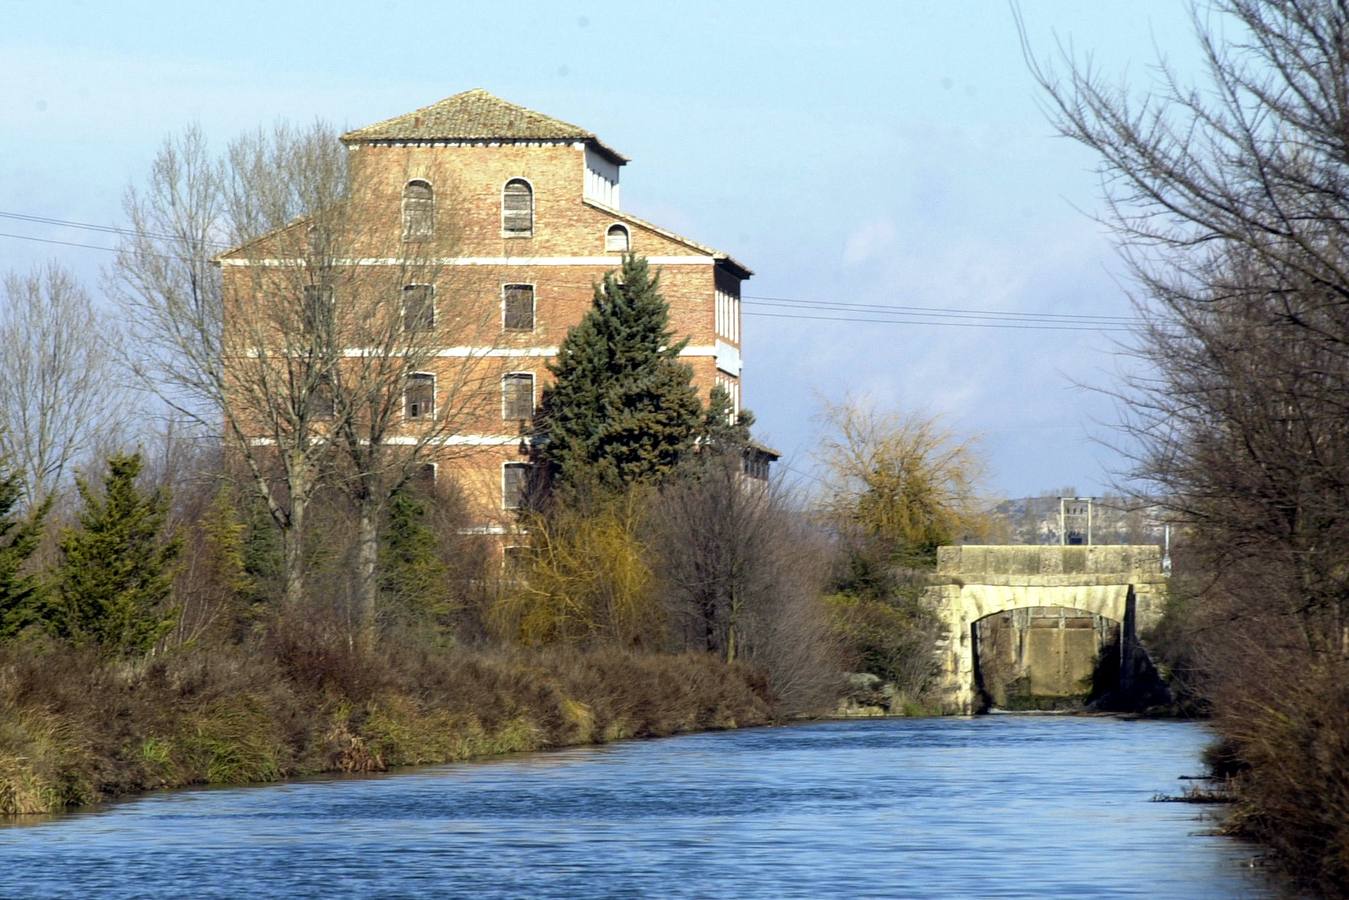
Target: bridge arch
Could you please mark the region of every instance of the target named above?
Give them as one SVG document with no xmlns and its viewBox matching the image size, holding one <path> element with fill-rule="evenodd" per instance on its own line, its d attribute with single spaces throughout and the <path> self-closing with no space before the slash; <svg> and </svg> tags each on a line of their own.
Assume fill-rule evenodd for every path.
<svg viewBox="0 0 1349 900">
<path fill-rule="evenodd" d="M 978 699 L 974 623 L 1008 610 L 1054 607 L 1081 610 L 1120 623 L 1122 652 L 1129 653 L 1136 644 L 1138 632 L 1151 626 L 1159 616 L 1165 577 L 1161 571 L 1160 548 L 1148 545 L 1108 546 L 968 546 L 939 548 L 937 574 L 928 596 L 943 626 L 938 651 L 941 657 L 946 705 L 951 711 L 967 714 L 977 711 Z"/>
</svg>

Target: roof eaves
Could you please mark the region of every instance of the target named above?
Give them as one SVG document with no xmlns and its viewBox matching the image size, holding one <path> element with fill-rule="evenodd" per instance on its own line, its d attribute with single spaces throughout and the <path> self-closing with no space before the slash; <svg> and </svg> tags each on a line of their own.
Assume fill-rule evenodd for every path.
<svg viewBox="0 0 1349 900">
<path fill-rule="evenodd" d="M 616 165 L 621 166 L 625 165 L 632 160 L 620 153 L 593 135 L 587 140 L 592 144 L 604 155 L 610 158 Z"/>
<path fill-rule="evenodd" d="M 751 438 L 747 443 L 748 447 L 758 452 L 771 457 L 775 460 L 781 459 L 783 453 Z"/>
</svg>

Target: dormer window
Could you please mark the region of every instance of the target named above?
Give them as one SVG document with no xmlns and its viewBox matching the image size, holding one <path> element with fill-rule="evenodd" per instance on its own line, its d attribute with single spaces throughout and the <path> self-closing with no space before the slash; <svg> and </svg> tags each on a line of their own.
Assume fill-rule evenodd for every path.
<svg viewBox="0 0 1349 900">
<path fill-rule="evenodd" d="M 403 241 L 416 241 L 430 239 L 434 233 L 434 196 L 432 187 L 429 182 L 422 180 L 413 180 L 406 184 L 403 193 L 402 209 L 403 221 Z"/>
<path fill-rule="evenodd" d="M 508 237 L 532 237 L 533 219 L 533 190 L 525 179 L 515 178 L 507 182 L 503 190 L 502 203 L 502 226 L 503 234 Z"/>
<path fill-rule="evenodd" d="M 605 252 L 628 252 L 630 245 L 630 238 L 628 230 L 623 224 L 613 224 L 607 229 L 605 239 Z"/>
</svg>

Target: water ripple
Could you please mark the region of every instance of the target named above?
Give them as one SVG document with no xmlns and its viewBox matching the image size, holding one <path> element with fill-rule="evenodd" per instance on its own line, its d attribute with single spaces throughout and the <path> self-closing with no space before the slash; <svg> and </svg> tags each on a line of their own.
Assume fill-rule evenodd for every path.
<svg viewBox="0 0 1349 900">
<path fill-rule="evenodd" d="M 1249 866 L 1252 848 L 1206 833 L 1200 806 L 1150 803 L 1153 794 L 1177 791 L 1177 776 L 1195 773 L 1206 733 L 1194 724 L 1035 716 L 972 719 L 872 720 L 705 734 L 424 769 L 389 777 L 323 779 L 260 788 L 195 790 L 163 794 L 0 832 L 0 895 L 49 897 L 306 896 L 337 893 L 375 896 L 962 897 L 1270 897 L 1276 894 Z"/>
</svg>

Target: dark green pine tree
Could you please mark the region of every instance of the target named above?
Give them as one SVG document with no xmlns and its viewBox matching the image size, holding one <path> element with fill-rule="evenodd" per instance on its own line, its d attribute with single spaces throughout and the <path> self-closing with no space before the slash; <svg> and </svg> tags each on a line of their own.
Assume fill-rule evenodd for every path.
<svg viewBox="0 0 1349 900">
<path fill-rule="evenodd" d="M 391 497 L 379 556 L 381 589 L 394 604 L 412 618 L 432 621 L 442 618 L 453 610 L 447 586 L 449 571 L 440 555 L 436 535 L 426 521 L 426 500 L 409 490 L 400 490 Z"/>
<path fill-rule="evenodd" d="M 23 490 L 20 475 L 0 461 L 0 638 L 12 637 L 27 626 L 44 618 L 44 586 L 36 573 L 20 574 L 23 566 L 36 549 L 41 538 L 42 524 L 50 507 L 50 498 L 25 518 L 20 518 L 16 509 Z"/>
<path fill-rule="evenodd" d="M 673 471 L 692 449 L 702 423 L 702 405 L 691 382 L 692 370 L 677 359 L 686 341 L 675 341 L 669 327 L 669 309 L 659 290 L 659 279 L 651 275 L 645 258 L 626 256 L 619 274 L 609 273 L 595 290 L 592 307 L 580 323 L 569 331 L 550 370 L 556 379 L 544 392 L 540 417 L 540 454 L 556 486 L 566 488 L 590 483 L 613 491 L 638 482 L 657 482 Z"/>
<path fill-rule="evenodd" d="M 176 614 L 165 606 L 171 590 L 175 562 L 181 546 L 179 538 L 164 535 L 169 503 L 163 490 L 145 495 L 135 483 L 143 465 L 139 454 L 119 454 L 109 459 L 101 497 L 83 478 L 76 481 L 84 507 L 79 516 L 79 528 L 65 530 L 60 545 L 62 558 L 58 574 L 61 609 L 58 631 L 77 644 L 96 644 L 107 654 L 126 656 L 147 653 L 172 626 Z"/>
<path fill-rule="evenodd" d="M 699 440 L 700 446 L 711 455 L 743 452 L 751 440 L 751 429 L 754 422 L 753 412 L 742 410 L 739 414 L 735 414 L 731 395 L 718 384 L 710 392 L 709 401 L 704 414 Z"/>
<path fill-rule="evenodd" d="M 278 532 L 264 501 L 254 494 L 246 500 L 242 512 L 245 526 L 242 550 L 244 572 L 247 582 L 244 597 L 253 614 L 257 614 L 282 594 L 283 550 Z"/>
</svg>

